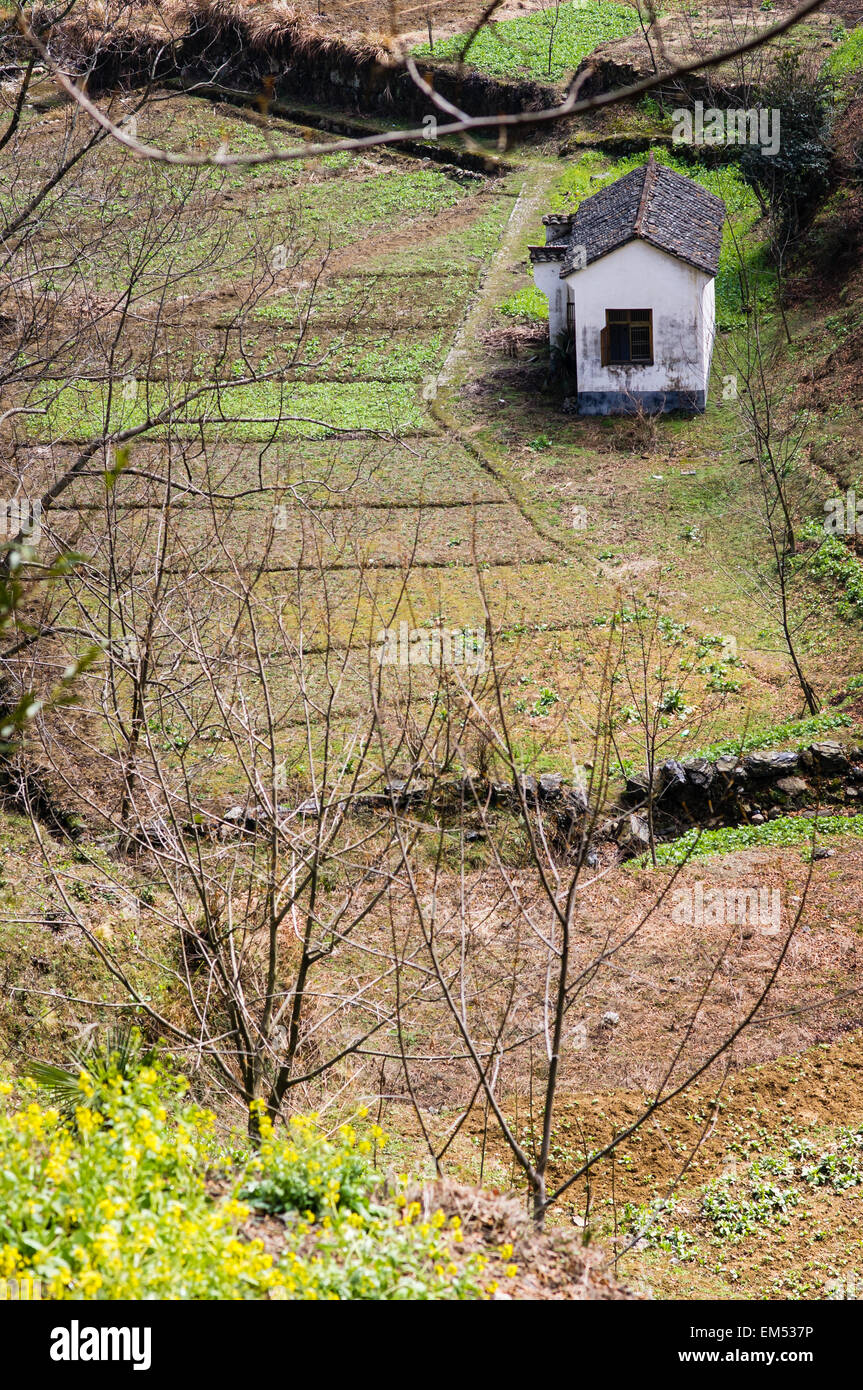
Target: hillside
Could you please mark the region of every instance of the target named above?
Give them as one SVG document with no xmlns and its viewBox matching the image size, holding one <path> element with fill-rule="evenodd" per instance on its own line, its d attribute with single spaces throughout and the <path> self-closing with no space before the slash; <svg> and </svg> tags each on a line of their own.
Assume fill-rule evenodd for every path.
<svg viewBox="0 0 863 1390">
<path fill-rule="evenodd" d="M 8 1085 L 1 1128 L 0 1243 L 6 1278 L 39 1278 L 52 1298 L 139 1299 L 845 1300 L 858 1297 L 861 1267 L 863 761 L 862 447 L 863 6 L 831 0 L 792 26 L 793 7 L 735 3 L 707 15 L 673 2 L 646 32 L 633 5 L 503 5 L 462 67 L 455 46 L 484 10 L 468 2 L 377 10 L 331 1 L 321 6 L 123 5 L 113 17 L 80 4 L 31 35 L 4 28 L 0 298 L 0 466 L 6 523 L 1 582 L 0 1043 Z M 724 200 L 708 409 L 580 416 L 568 346 L 549 340 L 548 301 L 535 289 L 528 250 L 587 199 L 650 161 Z M 697 101 L 781 108 L 781 156 L 677 142 L 675 114 Z M 768 45 L 670 83 L 674 67 L 778 25 Z M 577 71 L 588 110 L 543 121 Z M 318 1211 L 309 1197 L 310 1162 L 336 1174 Z M 437 138 L 458 103 L 486 124 Z M 656 79 L 652 90 L 609 105 L 619 85 Z M 122 1175 L 124 1143 L 140 1148 L 141 1174 Z M 526 122 L 496 131 L 489 118 L 506 112 Z"/>
</svg>

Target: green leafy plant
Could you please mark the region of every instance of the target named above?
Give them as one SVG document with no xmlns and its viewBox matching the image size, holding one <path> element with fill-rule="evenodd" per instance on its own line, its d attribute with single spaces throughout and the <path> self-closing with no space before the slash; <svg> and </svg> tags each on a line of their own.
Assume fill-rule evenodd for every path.
<svg viewBox="0 0 863 1390">
<path fill-rule="evenodd" d="M 661 695 L 658 705 L 660 712 L 664 714 L 681 713 L 685 711 L 685 694 L 679 687 L 671 687 Z"/>
<path fill-rule="evenodd" d="M 863 615 L 863 567 L 856 555 L 838 536 L 824 534 L 822 525 L 817 521 L 811 521 L 801 528 L 801 538 L 816 542 L 817 548 L 812 552 L 801 556 L 799 560 L 817 578 L 832 584 L 838 589 L 837 610 L 841 617 L 860 619 Z"/>
<path fill-rule="evenodd" d="M 340 1143 L 326 1143 L 312 1124 L 301 1123 L 291 1126 L 291 1144 L 273 1147 L 269 1160 L 241 1189 L 239 1196 L 256 1209 L 279 1215 L 289 1211 L 310 1212 L 318 1219 L 336 1205 L 347 1211 L 369 1213 L 369 1196 L 380 1180 L 365 1157 L 370 1149 L 369 1141 L 361 1141 L 362 1149 L 354 1146 L 355 1132 L 351 1126 L 342 1126 L 339 1132 Z"/>
<path fill-rule="evenodd" d="M 531 285 L 517 291 L 502 302 L 499 306 L 499 312 L 507 317 L 535 321 L 547 321 L 549 316 L 548 303 L 546 296 L 539 291 L 535 285 Z"/>
<path fill-rule="evenodd" d="M 556 335 L 550 346 L 549 367 L 549 382 L 565 391 L 573 389 L 576 382 L 576 362 L 574 333 L 564 330 Z"/>
<path fill-rule="evenodd" d="M 789 1211 L 799 1202 L 799 1195 L 793 1187 L 782 1187 L 761 1174 L 756 1165 L 752 1165 L 743 1191 L 737 1192 L 731 1178 L 719 1178 L 709 1184 L 702 1198 L 702 1214 L 710 1223 L 714 1234 L 722 1239 L 738 1241 L 753 1233 L 763 1224 L 771 1228 L 789 1225 Z"/>
<path fill-rule="evenodd" d="M 689 756 L 706 758 L 712 760 L 727 754 L 742 754 L 754 750 L 765 750 L 786 744 L 793 749 L 802 748 L 822 734 L 847 727 L 852 723 L 851 715 L 842 711 L 826 711 L 820 714 L 799 720 L 790 720 L 759 730 L 748 730 L 735 738 L 722 740 L 694 752 Z"/>
<path fill-rule="evenodd" d="M 547 686 L 541 689 L 538 697 L 533 706 L 532 712 L 535 716 L 544 717 L 548 714 L 553 706 L 558 703 L 560 698 L 557 692 Z"/>
<path fill-rule="evenodd" d="M 575 4 L 563 4 L 514 19 L 485 25 L 476 36 L 466 56 L 470 64 L 496 77 L 508 78 L 525 76 L 559 80 L 573 71 L 600 43 L 636 32 L 639 24 L 636 15 L 627 7 L 602 0 L 583 0 Z M 464 52 L 467 35 L 462 34 L 434 41 L 434 59 L 459 60 Z M 428 44 L 421 44 L 413 50 L 418 56 L 431 57 L 433 52 Z"/>
<path fill-rule="evenodd" d="M 151 1066 L 155 1060 L 155 1049 L 146 1049 L 139 1029 L 132 1024 L 119 1023 L 108 1029 L 102 1037 L 93 1031 L 84 1043 L 72 1049 L 66 1066 L 33 1060 L 27 1064 L 26 1073 L 35 1084 L 64 1115 L 71 1116 L 81 1100 L 80 1077 L 83 1071 L 91 1077 L 97 1092 L 109 1088 L 116 1079 L 129 1080 L 145 1066 Z"/>
<path fill-rule="evenodd" d="M 839 1139 L 834 1149 L 822 1152 L 813 1163 L 801 1166 L 801 1177 L 812 1187 L 830 1187 L 835 1191 L 843 1191 L 863 1184 L 863 1126 L 853 1130 L 844 1128 L 840 1131 Z"/>
<path fill-rule="evenodd" d="M 825 72 L 833 77 L 844 81 L 857 75 L 863 68 L 863 29 L 858 27 L 842 37 L 837 47 L 828 57 L 825 64 Z"/>
<path fill-rule="evenodd" d="M 825 815 L 804 819 L 798 816 L 778 817 L 761 825 L 744 825 L 699 831 L 697 827 L 677 839 L 657 846 L 657 860 L 659 864 L 682 864 L 689 859 L 733 852 L 740 849 L 768 846 L 789 846 L 810 841 L 813 835 L 849 835 L 855 837 L 863 837 L 863 814 L 850 815 Z"/>
<path fill-rule="evenodd" d="M 657 1249 L 672 1256 L 677 1262 L 686 1263 L 695 1257 L 695 1243 L 692 1235 L 676 1224 L 670 1225 L 667 1218 L 675 1211 L 675 1200 L 660 1198 L 648 1205 L 625 1202 L 621 1217 L 621 1228 L 634 1238 L 637 1243 L 647 1249 Z"/>
</svg>

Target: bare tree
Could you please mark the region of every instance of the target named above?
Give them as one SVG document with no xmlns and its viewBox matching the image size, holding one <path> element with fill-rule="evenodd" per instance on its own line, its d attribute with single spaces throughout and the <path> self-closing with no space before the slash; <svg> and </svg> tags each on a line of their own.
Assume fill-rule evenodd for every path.
<svg viewBox="0 0 863 1390">
<path fill-rule="evenodd" d="M 753 468 L 754 486 L 745 493 L 759 518 L 759 538 L 767 543 L 770 564 L 766 568 L 757 555 L 752 559 L 750 588 L 778 627 L 808 711 L 815 715 L 820 705 L 804 667 L 800 643 L 815 618 L 815 608 L 802 590 L 814 557 L 799 556 L 796 516 L 807 492 L 802 467 L 809 425 L 808 412 L 799 407 L 775 331 L 761 308 L 758 286 L 752 280 L 742 248 L 738 248 L 738 270 L 748 331 L 718 343 L 726 367 L 743 433 L 752 453 L 742 466 Z"/>
<path fill-rule="evenodd" d="M 568 1053 L 584 1041 L 584 1024 L 575 1019 L 590 987 L 638 935 L 674 887 L 681 865 L 631 925 L 609 923 L 602 946 L 581 943 L 574 928 L 580 896 L 600 874 L 592 846 L 609 827 L 603 820 L 611 746 L 613 645 L 610 641 L 602 678 L 589 777 L 582 797 L 544 806 L 530 780 L 521 777 L 501 698 L 482 719 L 500 765 L 509 771 L 526 848 L 525 871 L 517 873 L 506 860 L 501 833 L 483 788 L 467 773 L 471 809 L 487 840 L 491 864 L 485 875 L 468 875 L 463 848 L 458 888 L 453 891 L 442 834 L 431 866 L 418 864 L 404 821 L 397 822 L 401 866 L 393 888 L 401 894 L 403 912 L 413 917 L 425 950 L 423 959 L 437 989 L 431 997 L 439 1024 L 434 1054 L 423 1056 L 411 1048 L 410 1014 L 398 1011 L 399 1057 L 409 1097 L 415 1108 L 432 1159 L 438 1169 L 477 1105 L 484 1111 L 484 1136 L 490 1121 L 527 1189 L 534 1219 L 541 1224 L 548 1210 L 662 1108 L 723 1059 L 761 1011 L 782 968 L 800 913 L 789 926 L 757 997 L 716 1046 L 699 1050 L 694 1041 L 701 1012 L 728 946 L 713 961 L 701 996 L 659 1069 L 659 1080 L 632 1121 L 563 1177 L 550 1184 L 555 1110 L 564 1081 Z M 462 1079 L 461 1102 L 441 1137 L 434 1135 L 422 1113 L 430 1061 L 440 1067 L 448 1057 Z M 526 1100 L 514 1077 L 518 1069 L 528 1088 Z M 519 1109 L 520 1092 L 528 1114 Z"/>
</svg>

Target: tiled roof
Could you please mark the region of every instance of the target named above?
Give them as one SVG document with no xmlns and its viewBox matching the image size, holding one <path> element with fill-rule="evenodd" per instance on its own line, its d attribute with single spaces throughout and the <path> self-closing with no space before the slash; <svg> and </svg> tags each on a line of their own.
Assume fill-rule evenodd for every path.
<svg viewBox="0 0 863 1390">
<path fill-rule="evenodd" d="M 565 244 L 550 243 L 545 245 L 530 245 L 528 249 L 532 263 L 538 262 L 563 261 L 567 248 Z"/>
<path fill-rule="evenodd" d="M 563 244 L 568 240 L 575 214 L 548 214 L 543 217 L 543 221 L 546 231 L 546 245 L 557 244 Z"/>
<path fill-rule="evenodd" d="M 569 275 L 575 264 L 574 247 L 583 246 L 586 252 L 584 263 L 589 264 L 629 241 L 639 238 L 713 275 L 718 271 L 725 206 L 722 200 L 693 181 L 654 161 L 651 155 L 651 160 L 585 200 L 565 229 L 555 218 L 553 241 L 556 247 L 563 245 L 566 251 L 561 271 L 562 276 Z"/>
</svg>

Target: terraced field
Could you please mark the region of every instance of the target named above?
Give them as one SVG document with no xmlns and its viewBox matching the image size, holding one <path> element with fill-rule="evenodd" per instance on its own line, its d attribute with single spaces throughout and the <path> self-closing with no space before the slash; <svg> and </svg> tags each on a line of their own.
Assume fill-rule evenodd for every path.
<svg viewBox="0 0 863 1390">
<path fill-rule="evenodd" d="M 541 214 L 569 207 L 646 156 L 616 162 L 587 151 L 561 162 L 552 145 L 525 153 L 495 177 L 397 154 L 326 156 L 309 166 L 171 176 L 102 151 L 88 163 L 84 196 L 51 210 L 60 272 L 46 292 L 55 303 L 54 345 L 85 323 L 62 375 L 24 383 L 14 467 L 32 497 L 72 467 L 77 474 L 48 517 L 50 544 L 74 546 L 88 561 L 87 578 L 67 581 L 68 640 L 39 650 L 43 670 L 60 667 L 83 635 L 102 643 L 111 631 L 138 639 L 157 589 L 160 662 L 189 664 L 188 634 L 236 631 L 246 586 L 255 590 L 265 631 L 302 639 L 311 679 L 322 682 L 333 651 L 341 653 L 338 693 L 330 712 L 329 736 L 346 740 L 367 700 L 377 634 L 406 620 L 414 631 L 484 631 L 488 616 L 506 713 L 526 766 L 565 768 L 589 749 L 614 613 L 649 614 L 658 627 L 664 681 L 671 691 L 663 739 L 675 756 L 739 730 L 741 708 L 755 729 L 801 713 L 760 569 L 766 554 L 736 409 L 722 394 L 742 323 L 733 239 L 743 246 L 751 275 L 762 275 L 755 200 L 729 172 L 695 173 L 725 198 L 732 218 L 719 282 L 720 338 L 710 410 L 704 420 L 577 420 L 548 394 L 547 331 L 529 291 L 525 248 L 541 234 Z M 142 117 L 141 134 L 170 146 L 259 149 L 269 134 L 240 112 L 168 95 Z M 799 594 L 800 645 L 820 687 L 838 687 L 859 666 L 860 638 L 806 581 Z M 287 707 L 295 671 L 274 637 L 267 677 Z M 174 691 L 157 721 L 191 737 L 195 717 Z M 57 118 L 33 116 L 29 136 L 36 165 L 56 138 Z M 102 744 L 99 673 L 91 678 L 89 746 Z M 623 760 L 637 761 L 640 749 L 622 700 L 619 742 Z M 289 731 L 306 718 L 286 719 L 284 758 L 304 760 Z M 201 582 L 182 582 L 191 564 Z"/>
</svg>

